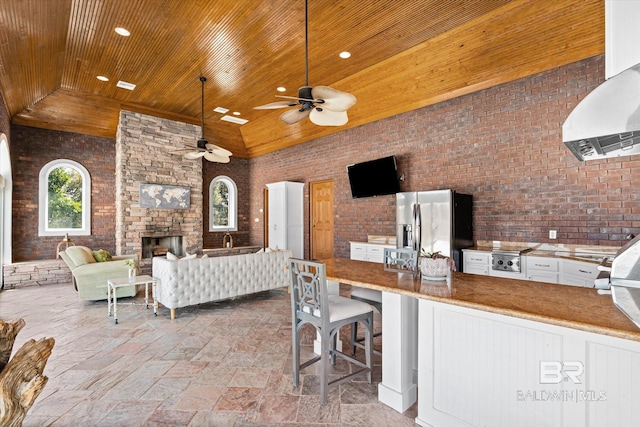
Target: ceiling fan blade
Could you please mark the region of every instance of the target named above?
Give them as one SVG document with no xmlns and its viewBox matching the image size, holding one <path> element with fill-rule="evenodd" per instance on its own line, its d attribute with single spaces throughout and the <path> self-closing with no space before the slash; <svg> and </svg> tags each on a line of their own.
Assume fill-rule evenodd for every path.
<svg viewBox="0 0 640 427">
<path fill-rule="evenodd" d="M 324 109 L 343 112 L 347 110 L 357 102 L 356 97 L 351 94 L 326 86 L 317 86 L 312 89 L 312 94 L 314 98 L 318 98 L 325 101 L 319 105 Z"/>
<path fill-rule="evenodd" d="M 207 153 L 203 151 L 190 151 L 192 152 L 185 153 L 183 157 L 190 160 L 194 160 L 204 156 Z"/>
<path fill-rule="evenodd" d="M 227 156 L 227 157 L 232 155 L 232 152 L 228 150 L 210 143 L 206 145 L 206 149 L 215 154 L 218 154 L 223 156 Z"/>
<path fill-rule="evenodd" d="M 253 109 L 260 110 L 272 109 L 276 109 L 288 107 L 297 105 L 296 104 L 296 103 L 285 101 L 277 101 L 279 102 L 275 102 L 259 106 L 253 107 Z"/>
<path fill-rule="evenodd" d="M 205 153 L 204 154 L 204 158 L 209 161 L 211 162 L 222 163 L 228 163 L 230 160 L 229 156 L 226 156 L 211 152 L 207 152 Z"/>
<path fill-rule="evenodd" d="M 316 108 L 311 110 L 309 117 L 312 123 L 321 126 L 342 126 L 348 122 L 348 117 L 346 111 L 333 111 L 326 109 L 320 111 Z"/>
<path fill-rule="evenodd" d="M 297 123 L 305 118 L 310 115 L 310 110 L 301 111 L 298 109 L 292 109 L 294 110 L 289 110 L 280 115 L 280 119 L 287 124 L 291 125 Z"/>
</svg>

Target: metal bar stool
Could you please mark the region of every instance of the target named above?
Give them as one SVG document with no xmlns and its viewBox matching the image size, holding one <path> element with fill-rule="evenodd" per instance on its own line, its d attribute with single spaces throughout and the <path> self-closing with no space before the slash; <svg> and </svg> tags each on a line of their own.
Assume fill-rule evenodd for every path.
<svg viewBox="0 0 640 427">
<path fill-rule="evenodd" d="M 417 270 L 417 251 L 410 249 L 402 249 L 384 248 L 384 266 L 385 270 L 395 271 L 407 273 L 415 273 Z M 382 314 L 382 292 L 365 288 L 354 287 L 351 292 L 351 298 L 355 300 L 361 301 L 369 304 Z M 355 355 L 355 348 L 365 348 L 362 344 L 362 338 L 357 338 L 358 328 L 357 322 L 351 325 L 351 354 Z M 375 332 L 374 337 L 382 336 L 382 332 Z M 377 350 L 373 353 L 380 354 Z"/>
<path fill-rule="evenodd" d="M 367 372 L 367 381 L 371 384 L 373 322 L 373 311 L 369 304 L 336 295 L 329 295 L 327 289 L 325 265 L 321 263 L 291 258 L 289 263 L 291 278 L 292 336 L 293 362 L 293 387 L 298 387 L 301 370 L 319 361 L 321 386 L 320 385 L 321 404 L 325 405 L 327 401 L 328 386 L 344 382 L 363 372 Z M 340 328 L 360 321 L 365 326 L 365 364 L 335 349 L 335 340 Z M 316 329 L 321 339 L 321 354 L 301 364 L 300 357 L 300 333 L 301 327 L 306 324 L 310 324 Z M 334 364 L 336 355 L 361 368 L 352 373 L 329 382 L 329 363 Z"/>
</svg>

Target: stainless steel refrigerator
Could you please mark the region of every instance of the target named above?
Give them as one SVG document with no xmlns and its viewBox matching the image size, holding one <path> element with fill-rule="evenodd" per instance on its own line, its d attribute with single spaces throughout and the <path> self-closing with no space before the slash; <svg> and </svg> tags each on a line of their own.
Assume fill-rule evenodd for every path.
<svg viewBox="0 0 640 427">
<path fill-rule="evenodd" d="M 436 190 L 432 191 L 410 192 L 396 193 L 397 243 L 397 248 L 411 248 L 419 251 L 423 250 L 428 253 L 437 252 L 449 256 L 454 260 L 458 271 L 463 271 L 461 248 L 473 247 L 472 206 L 472 195 L 458 193 L 452 190 Z"/>
</svg>

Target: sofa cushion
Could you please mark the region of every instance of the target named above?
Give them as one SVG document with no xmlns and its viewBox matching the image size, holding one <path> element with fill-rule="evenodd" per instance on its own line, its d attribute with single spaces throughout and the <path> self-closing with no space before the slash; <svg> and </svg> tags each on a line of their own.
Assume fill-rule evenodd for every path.
<svg viewBox="0 0 640 427">
<path fill-rule="evenodd" d="M 76 266 L 77 267 L 85 264 L 96 263 L 96 260 L 93 256 L 93 252 L 88 248 L 83 246 L 73 246 L 66 249 L 66 253 Z"/>
<path fill-rule="evenodd" d="M 98 262 L 109 262 L 113 260 L 111 254 L 107 251 L 103 249 L 99 249 L 101 250 L 93 251 L 93 255 L 94 259 Z"/>
<path fill-rule="evenodd" d="M 188 254 L 187 252 L 187 255 L 181 258 L 170 252 L 167 252 L 166 259 L 172 261 L 185 260 L 189 260 L 197 258 L 197 254 Z"/>
</svg>

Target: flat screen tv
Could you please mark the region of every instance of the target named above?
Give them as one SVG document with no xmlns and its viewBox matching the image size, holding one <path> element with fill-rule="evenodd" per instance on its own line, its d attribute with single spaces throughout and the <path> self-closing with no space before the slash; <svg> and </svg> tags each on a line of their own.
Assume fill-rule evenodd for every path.
<svg viewBox="0 0 640 427">
<path fill-rule="evenodd" d="M 400 186 L 395 155 L 365 162 L 354 164 L 347 166 L 347 170 L 353 199 L 358 198 L 394 194 L 400 191 Z"/>
</svg>

